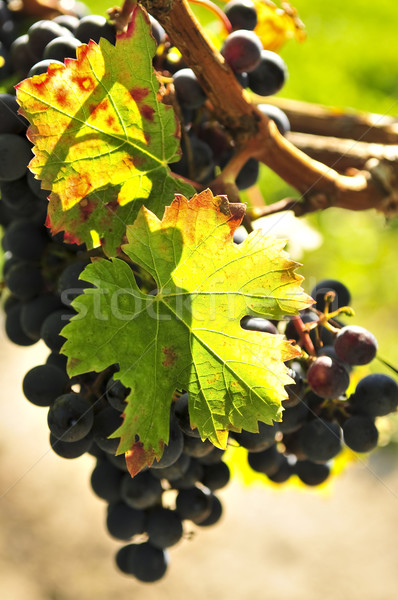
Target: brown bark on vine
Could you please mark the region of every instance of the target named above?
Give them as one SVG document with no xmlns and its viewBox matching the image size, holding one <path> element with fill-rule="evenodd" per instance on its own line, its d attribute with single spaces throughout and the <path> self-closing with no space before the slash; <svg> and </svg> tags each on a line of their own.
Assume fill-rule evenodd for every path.
<svg viewBox="0 0 398 600">
<path fill-rule="evenodd" d="M 396 163 L 386 160 L 375 162 L 370 167 L 351 175 L 342 175 L 330 167 L 309 157 L 280 134 L 274 124 L 261 114 L 246 98 L 234 75 L 220 54 L 207 40 L 200 25 L 190 9 L 186 0 L 144 0 L 143 4 L 153 16 L 157 18 L 181 53 L 185 62 L 193 69 L 206 93 L 218 120 L 230 131 L 236 142 L 238 148 L 244 147 L 244 156 L 252 156 L 263 162 L 300 193 L 301 210 L 303 213 L 333 206 L 357 210 L 375 208 L 389 215 L 398 213 L 398 198 L 397 189 L 398 169 Z"/>
</svg>

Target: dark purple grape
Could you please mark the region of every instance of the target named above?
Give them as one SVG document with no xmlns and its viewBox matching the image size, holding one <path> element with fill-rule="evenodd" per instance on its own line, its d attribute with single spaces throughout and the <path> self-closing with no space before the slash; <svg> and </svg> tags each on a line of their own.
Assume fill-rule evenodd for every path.
<svg viewBox="0 0 398 600">
<path fill-rule="evenodd" d="M 304 483 L 309 486 L 316 486 L 322 484 L 329 477 L 330 473 L 330 468 L 327 464 L 323 464 L 315 463 L 309 460 L 298 460 L 295 465 L 294 469 L 300 480 Z"/>
<path fill-rule="evenodd" d="M 345 368 L 338 362 L 327 356 L 321 356 L 314 361 L 308 370 L 307 375 L 308 383 L 312 390 L 319 396 L 326 398 L 336 398 L 343 394 L 347 389 L 349 385 L 349 376 Z"/>
<path fill-rule="evenodd" d="M 351 325 L 342 328 L 337 334 L 334 344 L 334 348 L 340 360 L 352 365 L 362 365 L 367 364 L 375 358 L 377 351 L 377 341 L 374 335 L 363 327 Z"/>
<path fill-rule="evenodd" d="M 57 398 L 52 404 L 49 410 L 48 417 L 48 425 L 51 432 L 59 439 L 66 442 L 77 442 L 88 434 L 93 424 L 93 413 L 91 405 L 89 401 L 78 394 L 72 393 L 67 393 Z"/>
<path fill-rule="evenodd" d="M 277 449 L 275 444 L 270 447 L 260 452 L 248 452 L 248 462 L 250 466 L 254 471 L 262 473 L 267 475 L 271 475 L 277 472 L 283 460 L 283 456 Z"/>
<path fill-rule="evenodd" d="M 146 529 L 149 537 L 149 542 L 158 548 L 166 548 L 175 545 L 181 538 L 183 534 L 183 528 L 181 519 L 177 512 L 166 508 L 157 507 L 149 512 Z"/>
<path fill-rule="evenodd" d="M 212 465 L 205 465 L 203 475 L 201 481 L 206 487 L 212 491 L 219 489 L 226 486 L 230 479 L 230 472 L 229 468 L 227 464 L 222 461 Z"/>
<path fill-rule="evenodd" d="M 357 452 L 368 452 L 377 447 L 378 437 L 378 431 L 372 419 L 366 416 L 352 416 L 346 420 L 342 427 L 343 431 L 344 441 L 348 447 Z"/>
<path fill-rule="evenodd" d="M 269 50 L 262 50 L 259 64 L 248 74 L 249 88 L 255 93 L 261 96 L 270 96 L 280 91 L 286 82 L 288 74 L 287 67 L 283 59 L 277 54 Z"/>
<path fill-rule="evenodd" d="M 371 417 L 383 416 L 395 411 L 398 405 L 398 384 L 390 377 L 380 373 L 375 373 L 367 376 L 360 380 L 355 390 L 354 395 L 350 397 L 350 404 L 355 413 L 365 414 Z"/>
<path fill-rule="evenodd" d="M 254 3 L 250 0 L 230 0 L 223 9 L 228 18 L 234 30 L 242 29 L 247 30 L 254 30 L 257 24 L 257 12 Z"/>
<path fill-rule="evenodd" d="M 252 71 L 260 62 L 261 57 L 261 53 L 263 49 L 261 41 L 254 32 L 242 29 L 233 32 L 227 37 L 221 49 L 221 53 L 233 71 L 239 73 Z"/>
</svg>

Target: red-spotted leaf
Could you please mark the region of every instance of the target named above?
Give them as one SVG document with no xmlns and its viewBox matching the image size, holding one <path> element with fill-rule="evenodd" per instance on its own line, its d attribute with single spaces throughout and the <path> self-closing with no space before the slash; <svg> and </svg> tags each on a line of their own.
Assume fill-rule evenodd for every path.
<svg viewBox="0 0 398 600">
<path fill-rule="evenodd" d="M 158 83 L 152 64 L 156 44 L 150 33 L 150 25 L 146 13 L 137 5 L 127 32 L 118 36 L 115 47 L 103 38 L 98 45 L 92 41 L 77 48 L 77 59 L 66 59 L 64 65 L 51 64 L 46 73 L 25 80 L 16 86 L 20 112 L 31 122 L 27 137 L 35 144 L 34 157 L 29 167 L 42 182 L 42 187 L 51 191 L 49 198 L 48 224 L 53 233 L 64 230 L 68 241 L 85 242 L 90 248 L 101 240 L 108 255 L 114 255 L 124 235 L 126 225 L 134 221 L 143 202 L 160 216 L 166 203 L 175 192 L 193 193 L 192 189 L 171 176 L 167 165 L 179 159 L 179 131 L 173 109 L 161 102 Z"/>
<path fill-rule="evenodd" d="M 300 287 L 302 277 L 294 273 L 298 263 L 291 261 L 283 250 L 284 242 L 266 236 L 259 230 L 250 234 L 241 245 L 233 244 L 233 233 L 244 216 L 244 205 L 230 204 L 225 197 L 215 196 L 208 189 L 189 200 L 178 195 L 160 219 L 143 206 L 135 223 L 127 229 L 128 244 L 122 247 L 129 258 L 151 274 L 157 284 L 157 294 L 149 295 L 139 290 L 129 265 L 121 259 L 98 259 L 86 268 L 82 277 L 96 286 L 75 300 L 74 307 L 80 312 L 61 332 L 67 339 L 62 351 L 69 356 L 70 375 L 94 370 L 99 372 L 117 362 L 121 368 L 114 376 L 131 389 L 122 425 L 112 436 L 121 438 L 118 452 L 132 451 L 130 458 L 136 469 L 145 457 L 160 457 L 169 437 L 170 406 L 175 389 L 189 391 L 189 407 L 192 426 L 197 427 L 203 439 L 208 438 L 216 445 L 225 447 L 228 429 L 258 431 L 258 421 L 270 423 L 281 418 L 281 400 L 287 396 L 284 385 L 291 383 L 284 362 L 297 355 L 297 350 L 281 336 L 241 329 L 240 320 L 247 313 L 278 319 L 295 313 L 313 303 Z M 140 442 L 139 449 L 135 444 L 137 435 Z"/>
</svg>

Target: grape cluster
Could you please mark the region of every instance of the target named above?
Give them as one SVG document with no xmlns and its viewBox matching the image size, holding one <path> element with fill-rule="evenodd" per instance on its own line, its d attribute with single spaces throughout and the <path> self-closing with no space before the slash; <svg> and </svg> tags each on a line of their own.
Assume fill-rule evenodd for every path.
<svg viewBox="0 0 398 600">
<path fill-rule="evenodd" d="M 155 68 L 165 76 L 172 77 L 176 96 L 180 109 L 182 120 L 182 157 L 180 161 L 171 165 L 171 169 L 177 174 L 205 185 L 211 182 L 218 171 L 223 169 L 232 157 L 235 147 L 226 130 L 218 123 L 206 101 L 206 91 L 201 86 L 193 70 L 187 67 L 178 51 L 171 44 L 164 29 L 152 18 L 152 32 L 159 45 L 158 52 L 154 61 Z M 253 30 L 257 23 L 257 11 L 251 0 L 233 0 L 223 8 L 234 29 L 225 39 L 220 52 L 242 86 L 261 96 L 270 96 L 280 91 L 287 79 L 287 66 L 279 55 L 263 48 L 261 41 Z M 259 162 L 251 157 L 238 174 L 235 182 L 239 190 L 244 190 L 256 183 L 259 176 Z M 285 113 L 277 107 L 266 103 L 261 103 L 256 107 L 273 121 L 284 136 L 290 129 L 290 123 Z"/>
<path fill-rule="evenodd" d="M 91 477 L 91 485 L 94 492 L 108 503 L 106 524 L 109 534 L 119 540 L 130 542 L 121 547 L 116 556 L 116 563 L 121 571 L 147 582 L 159 580 L 165 573 L 168 563 L 167 549 L 180 541 L 184 534 L 184 521 L 189 521 L 203 528 L 215 524 L 222 515 L 222 504 L 214 492 L 227 484 L 230 476 L 229 469 L 223 460 L 223 451 L 213 446 L 210 442 L 201 440 L 197 431 L 189 427 L 188 394 L 184 393 L 173 405 L 171 417 L 169 442 L 161 459 L 132 479 L 127 472 L 125 462 L 114 456 L 114 449 L 106 438 L 109 433 L 108 425 L 100 442 L 95 432 L 97 462 Z M 110 406 L 122 405 L 128 392 L 119 382 L 115 388 L 114 381 L 108 380 L 106 397 L 111 405 L 103 409 L 108 416 L 102 423 L 109 424 L 108 415 L 112 410 L 120 419 L 120 413 Z"/>
<path fill-rule="evenodd" d="M 350 373 L 355 366 L 368 364 L 375 358 L 377 351 L 377 342 L 373 334 L 361 327 L 354 325 L 344 325 L 336 317 L 345 312 L 350 313 L 346 306 L 350 301 L 349 291 L 341 282 L 334 280 L 323 280 L 310 293 L 316 301 L 314 308 L 303 311 L 299 318 L 295 318 L 285 323 L 277 323 L 254 317 L 245 317 L 241 323 L 243 328 L 275 334 L 283 331 L 287 338 L 302 348 L 302 356 L 289 363 L 289 373 L 295 383 L 287 386 L 288 398 L 282 402 L 284 410 L 281 422 L 270 425 L 260 424 L 259 434 L 245 432 L 230 435 L 248 450 L 248 462 L 251 468 L 276 483 L 283 483 L 296 474 L 305 485 L 314 486 L 321 484 L 329 477 L 333 460 L 345 446 L 358 453 L 366 453 L 377 447 L 379 433 L 374 419 L 396 411 L 398 404 L 398 386 L 394 379 L 382 373 L 373 373 L 361 379 L 352 393 L 347 393 L 350 383 Z"/>
<path fill-rule="evenodd" d="M 59 333 L 76 312 L 70 303 L 90 285 L 78 278 L 95 253 L 59 234 L 52 236 L 45 226 L 47 194 L 26 167 L 32 157 L 31 144 L 26 138 L 27 123 L 17 112 L 18 106 L 13 93 L 1 93 L 0 100 L 0 224 L 4 230 L 2 243 L 5 254 L 3 277 L 7 290 L 4 302 L 6 335 L 15 345 L 30 346 L 42 339 L 50 350 L 46 363 L 32 368 L 23 379 L 23 392 L 29 402 L 47 409 L 51 449 L 64 459 L 73 459 L 88 453 L 97 459 L 91 478 L 92 491 L 107 503 L 106 527 L 111 536 L 126 543 L 116 554 L 116 564 L 122 572 L 147 582 L 159 580 L 165 573 L 168 565 L 167 549 L 182 539 L 188 521 L 202 528 L 216 523 L 222 515 L 222 505 L 215 492 L 227 485 L 230 475 L 223 451 L 200 439 L 199 432 L 191 427 L 188 410 L 188 393 L 179 390 L 172 405 L 169 442 L 161 459 L 131 479 L 123 456 L 115 456 L 119 440 L 108 437 L 120 426 L 129 391 L 117 379 L 118 364 L 100 373 L 89 373 L 70 378 L 66 371 L 66 357 L 59 353 L 65 339 Z M 276 483 L 282 483 L 295 473 L 305 485 L 314 486 L 327 480 L 333 458 L 346 446 L 357 452 L 368 452 L 377 445 L 378 435 L 375 418 L 395 411 L 398 404 L 398 386 L 392 378 L 378 373 L 365 376 L 348 396 L 351 368 L 369 363 L 376 356 L 377 344 L 373 335 L 359 326 L 344 326 L 338 319 L 340 309 L 350 303 L 350 294 L 342 283 L 326 279 L 311 292 L 316 301 L 314 308 L 303 312 L 298 319 L 279 323 L 256 317 L 243 317 L 241 327 L 273 335 L 283 333 L 303 349 L 301 358 L 291 361 L 288 368 L 294 383 L 287 387 L 282 423 L 259 424 L 259 432 L 231 432 L 229 443 L 247 449 L 250 468 Z M 227 133 L 213 117 L 204 92 L 192 70 L 188 69 L 158 22 L 151 17 L 152 33 L 159 47 L 153 63 L 162 74 L 172 79 L 183 122 L 182 159 L 171 167 L 177 173 L 206 185 L 228 163 L 235 149 Z M 46 72 L 48 64 L 76 56 L 77 45 L 104 37 L 114 44 L 116 30 L 104 17 L 89 14 L 83 3 L 74 3 L 75 16 L 62 16 L 33 23 L 24 34 L 14 14 L 0 1 L 0 79 L 15 75 L 20 78 Z M 221 53 L 243 86 L 264 97 L 277 93 L 286 81 L 287 67 L 278 55 L 265 49 L 254 32 L 258 16 L 252 0 L 231 0 L 224 9 L 234 31 L 225 39 Z M 235 180 L 240 190 L 257 182 L 259 163 L 250 158 Z M 285 114 L 274 106 L 260 103 L 259 110 L 272 118 L 283 135 L 291 128 Z"/>
</svg>

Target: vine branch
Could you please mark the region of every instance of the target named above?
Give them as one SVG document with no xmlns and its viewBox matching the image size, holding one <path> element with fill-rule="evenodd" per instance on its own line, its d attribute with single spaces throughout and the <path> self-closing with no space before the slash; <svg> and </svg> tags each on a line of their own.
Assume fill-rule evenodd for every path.
<svg viewBox="0 0 398 600">
<path fill-rule="evenodd" d="M 142 4 L 161 24 L 168 34 L 172 43 L 179 49 L 186 64 L 192 68 L 206 93 L 210 105 L 217 119 L 231 134 L 239 151 L 243 146 L 246 157 L 253 157 L 261 161 L 298 191 L 301 197 L 299 203 L 303 212 L 309 212 L 334 206 L 355 210 L 374 208 L 390 216 L 398 213 L 398 167 L 396 163 L 387 159 L 372 161 L 361 170 L 349 175 L 344 175 L 309 156 L 280 134 L 274 123 L 258 111 L 255 105 L 249 102 L 235 76 L 218 51 L 205 36 L 201 26 L 192 12 L 186 0 L 142 0 Z M 217 187 L 222 187 L 222 181 L 219 177 L 216 181 Z M 131 0 L 126 0 L 125 5 L 132 6 Z M 226 187 L 231 186 L 229 180 Z M 223 192 L 217 188 L 217 193 Z"/>
</svg>

